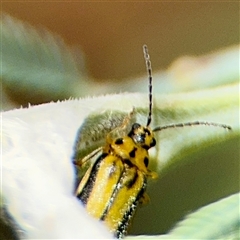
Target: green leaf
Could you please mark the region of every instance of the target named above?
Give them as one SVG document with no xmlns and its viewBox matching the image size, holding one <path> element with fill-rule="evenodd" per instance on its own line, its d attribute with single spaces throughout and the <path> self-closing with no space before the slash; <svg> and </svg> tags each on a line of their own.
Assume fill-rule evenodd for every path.
<svg viewBox="0 0 240 240">
<path fill-rule="evenodd" d="M 239 236 L 240 225 L 240 221 L 239 217 L 240 215 L 239 202 L 240 198 L 240 193 L 237 193 L 213 203 L 201 208 L 197 211 L 191 214 L 187 215 L 185 219 L 175 226 L 173 230 L 169 234 L 170 239 L 174 238 L 189 239 L 237 239 L 240 235 Z"/>
<path fill-rule="evenodd" d="M 36 103 L 62 99 L 72 97 L 75 90 L 74 90 L 80 79 L 86 77 L 86 75 L 83 71 L 83 60 L 79 60 L 83 53 L 79 53 L 77 60 L 77 53 L 68 47 L 60 37 L 51 33 L 45 29 L 35 29 L 29 24 L 22 22 L 3 13 L 1 20 L 1 57 L 0 61 L 1 67 L 1 77 L 3 88 L 13 100 L 17 101 L 21 104 L 26 104 L 26 102 Z"/>
<path fill-rule="evenodd" d="M 187 215 L 185 219 L 176 224 L 172 230 L 168 234 L 148 237 L 149 236 L 129 237 L 125 239 L 136 239 L 140 238 L 147 239 L 151 238 L 154 239 L 217 239 L 221 240 L 226 239 L 239 239 L 240 233 L 240 221 L 239 217 L 240 213 L 239 206 L 240 197 L 240 193 L 237 193 L 222 199 L 218 201 L 201 208 L 195 212 Z"/>
</svg>

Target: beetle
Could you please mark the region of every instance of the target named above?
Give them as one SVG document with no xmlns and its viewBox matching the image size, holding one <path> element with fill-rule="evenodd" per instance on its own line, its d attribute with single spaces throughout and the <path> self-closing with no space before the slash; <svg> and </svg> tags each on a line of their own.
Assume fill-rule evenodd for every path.
<svg viewBox="0 0 240 240">
<path fill-rule="evenodd" d="M 166 125 L 167 126 L 159 126 L 152 129 L 150 127 L 152 116 L 152 73 L 150 57 L 148 53 L 148 48 L 144 44 L 143 49 L 148 74 L 149 86 L 149 111 L 146 126 L 137 123 L 133 123 L 131 129 L 128 134 L 119 137 L 119 132 L 127 127 L 134 111 L 124 118 L 121 125 L 107 133 L 105 143 L 105 145 L 96 149 L 86 156 L 80 159 L 77 158 L 73 163 L 81 169 L 89 161 L 96 157 L 96 160 L 92 162 L 78 184 L 75 191 L 75 195 L 83 204 L 90 215 L 106 223 L 110 230 L 118 238 L 123 238 L 126 234 L 138 205 L 143 204 L 148 202 L 149 198 L 146 192 L 147 183 L 149 178 L 153 179 L 157 178 L 157 173 L 148 169 L 149 161 L 149 155 L 148 150 L 156 145 L 156 140 L 154 136 L 155 132 L 171 128 L 198 125 L 207 125 L 216 126 L 231 130 L 231 127 L 227 125 L 209 122 L 199 121 Z"/>
</svg>

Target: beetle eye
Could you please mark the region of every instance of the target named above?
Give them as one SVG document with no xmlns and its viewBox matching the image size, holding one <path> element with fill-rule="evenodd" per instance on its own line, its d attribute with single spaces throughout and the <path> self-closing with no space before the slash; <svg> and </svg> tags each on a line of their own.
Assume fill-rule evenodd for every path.
<svg viewBox="0 0 240 240">
<path fill-rule="evenodd" d="M 134 123 L 132 126 L 133 131 L 134 130 L 138 129 L 141 125 L 137 123 Z"/>
</svg>

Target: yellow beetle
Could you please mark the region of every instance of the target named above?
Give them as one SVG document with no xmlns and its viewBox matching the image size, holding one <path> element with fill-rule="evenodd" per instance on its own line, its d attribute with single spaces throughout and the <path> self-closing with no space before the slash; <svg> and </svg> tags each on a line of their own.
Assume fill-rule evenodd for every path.
<svg viewBox="0 0 240 240">
<path fill-rule="evenodd" d="M 146 127 L 134 122 L 130 131 L 126 136 L 120 137 L 115 137 L 116 133 L 120 130 L 125 128 L 129 124 L 132 114 L 131 114 L 123 120 L 122 125 L 109 132 L 106 137 L 106 144 L 102 147 L 98 148 L 88 155 L 81 159 L 75 159 L 75 165 L 81 168 L 84 164 L 100 153 L 95 162 L 93 162 L 84 175 L 76 188 L 75 195 L 85 206 L 89 214 L 98 219 L 104 221 L 117 238 L 123 238 L 127 231 L 133 216 L 139 204 L 148 202 L 148 197 L 146 193 L 147 182 L 148 178 L 157 178 L 157 173 L 148 169 L 149 159 L 148 150 L 156 145 L 156 141 L 154 137 L 154 132 L 170 128 L 197 125 L 209 125 L 222 127 L 230 130 L 232 128 L 226 125 L 208 122 L 192 122 L 168 125 L 151 129 L 150 126 L 152 114 L 152 74 L 150 58 L 148 52 L 147 46 L 145 44 L 143 48 L 149 80 L 149 112 Z"/>
</svg>

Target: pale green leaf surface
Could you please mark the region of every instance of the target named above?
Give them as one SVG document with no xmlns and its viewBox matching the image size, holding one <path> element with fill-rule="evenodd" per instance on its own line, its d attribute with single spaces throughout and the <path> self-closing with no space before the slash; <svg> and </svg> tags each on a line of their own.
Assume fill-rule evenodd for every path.
<svg viewBox="0 0 240 240">
<path fill-rule="evenodd" d="M 191 56 L 185 56 L 181 57 L 174 62 L 170 67 L 168 73 L 167 81 L 171 83 L 173 92 L 184 91 L 190 91 L 195 89 L 204 88 L 214 87 L 239 81 L 239 45 L 235 45 L 227 48 L 221 49 L 216 52 L 211 53 L 201 56 L 197 57 Z"/>
</svg>

